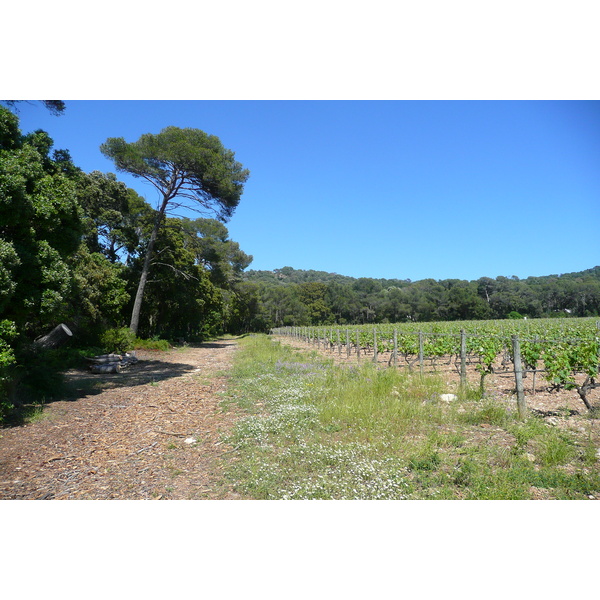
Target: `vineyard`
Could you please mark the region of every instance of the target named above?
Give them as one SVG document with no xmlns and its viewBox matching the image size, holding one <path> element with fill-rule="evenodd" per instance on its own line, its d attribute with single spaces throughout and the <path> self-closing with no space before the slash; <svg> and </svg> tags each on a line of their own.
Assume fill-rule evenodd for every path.
<svg viewBox="0 0 600 600">
<path fill-rule="evenodd" d="M 488 376 L 493 374 L 501 378 L 516 394 L 520 413 L 524 412 L 526 404 L 525 397 L 542 390 L 550 393 L 564 391 L 575 393 L 589 411 L 599 410 L 600 404 L 594 396 L 595 390 L 600 387 L 599 377 L 600 349 L 600 322 L 595 318 L 512 320 L 359 325 L 344 327 L 285 327 L 272 330 L 272 335 L 285 336 L 326 352 L 340 361 L 371 361 L 382 367 L 404 368 L 421 373 L 438 373 L 458 381 L 459 386 L 478 386 L 482 395 L 485 391 Z M 528 379 L 526 390 L 524 380 Z"/>
</svg>

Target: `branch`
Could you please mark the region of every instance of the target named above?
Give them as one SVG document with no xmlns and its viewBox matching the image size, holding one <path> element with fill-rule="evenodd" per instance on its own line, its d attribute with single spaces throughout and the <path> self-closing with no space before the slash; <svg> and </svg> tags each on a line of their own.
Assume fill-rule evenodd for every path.
<svg viewBox="0 0 600 600">
<path fill-rule="evenodd" d="M 192 279 L 199 281 L 198 278 L 195 277 L 176 268 L 168 263 L 156 262 L 152 261 L 152 265 L 158 265 L 165 266 L 170 268 L 178 274 L 182 276 L 187 280 Z"/>
</svg>

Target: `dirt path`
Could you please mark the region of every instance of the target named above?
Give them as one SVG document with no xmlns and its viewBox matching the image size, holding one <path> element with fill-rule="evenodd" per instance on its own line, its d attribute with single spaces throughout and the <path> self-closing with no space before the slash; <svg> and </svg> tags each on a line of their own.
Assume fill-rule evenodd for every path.
<svg viewBox="0 0 600 600">
<path fill-rule="evenodd" d="M 69 372 L 70 399 L 47 404 L 41 419 L 28 425 L 0 430 L 0 499 L 234 499 L 239 497 L 219 481 L 222 464 L 231 449 L 220 441 L 223 434 L 231 429 L 238 417 L 234 408 L 225 413 L 220 406 L 236 344 L 234 340 L 221 340 L 191 348 L 161 352 L 137 351 L 140 362 L 120 374 L 92 375 L 86 372 Z"/>
</svg>

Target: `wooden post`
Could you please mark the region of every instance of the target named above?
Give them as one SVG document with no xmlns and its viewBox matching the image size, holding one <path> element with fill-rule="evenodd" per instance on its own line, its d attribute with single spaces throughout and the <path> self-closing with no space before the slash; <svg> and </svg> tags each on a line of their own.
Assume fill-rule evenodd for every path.
<svg viewBox="0 0 600 600">
<path fill-rule="evenodd" d="M 357 360 L 360 360 L 360 332 L 357 328 L 356 333 L 356 344 Z"/>
<path fill-rule="evenodd" d="M 350 336 L 349 329 L 346 329 L 346 348 L 347 358 L 350 358 L 351 352 L 350 340 Z"/>
<path fill-rule="evenodd" d="M 423 374 L 423 334 L 420 330 L 418 333 L 419 339 L 419 357 L 420 373 Z"/>
<path fill-rule="evenodd" d="M 393 346 L 393 364 L 395 368 L 397 365 L 397 331 L 398 330 L 394 329 Z"/>
<path fill-rule="evenodd" d="M 375 326 L 373 329 L 373 340 L 374 352 L 373 361 L 376 365 L 378 358 L 377 337 L 377 331 Z"/>
<path fill-rule="evenodd" d="M 537 364 L 537 360 L 536 363 L 533 367 L 532 386 L 532 392 L 534 396 L 536 392 L 536 382 Z M 534 338 L 534 343 L 537 344 L 538 338 L 537 334 Z"/>
<path fill-rule="evenodd" d="M 341 356 L 341 344 L 340 335 L 340 331 L 338 328 L 336 331 L 337 338 L 338 354 L 339 355 Z"/>
<path fill-rule="evenodd" d="M 518 414 L 521 419 L 525 417 L 526 407 L 524 392 L 522 370 L 522 365 L 519 340 L 518 336 L 514 335 L 512 338 L 514 369 L 516 386 Z"/>
<path fill-rule="evenodd" d="M 460 358 L 461 362 L 460 369 L 460 387 L 465 388 L 467 383 L 466 372 L 466 333 L 464 329 L 461 329 L 460 334 L 460 340 L 461 338 L 460 347 Z"/>
</svg>

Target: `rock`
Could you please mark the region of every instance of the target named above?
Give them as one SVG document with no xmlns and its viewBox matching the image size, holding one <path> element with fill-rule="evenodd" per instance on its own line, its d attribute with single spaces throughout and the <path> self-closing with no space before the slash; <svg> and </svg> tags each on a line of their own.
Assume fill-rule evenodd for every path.
<svg viewBox="0 0 600 600">
<path fill-rule="evenodd" d="M 440 398 L 443 402 L 447 402 L 448 403 L 457 400 L 457 396 L 454 394 L 442 394 L 441 393 Z"/>
</svg>

